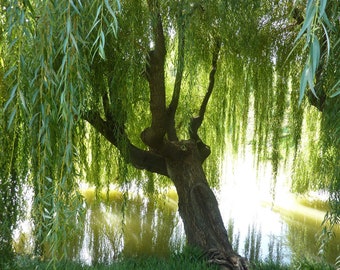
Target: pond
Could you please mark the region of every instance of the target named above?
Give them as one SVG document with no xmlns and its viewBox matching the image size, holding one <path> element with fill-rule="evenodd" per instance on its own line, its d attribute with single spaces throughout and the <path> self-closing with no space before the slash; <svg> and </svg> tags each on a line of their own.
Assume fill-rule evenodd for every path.
<svg viewBox="0 0 340 270">
<path fill-rule="evenodd" d="M 215 190 L 218 199 L 221 212 L 233 246 L 240 254 L 252 259 L 269 259 L 287 263 L 295 256 L 319 256 L 320 246 L 321 224 L 325 213 L 323 208 L 324 204 L 320 199 L 313 201 L 295 197 L 288 192 L 285 174 L 280 176 L 275 187 L 277 192 L 274 199 L 270 191 L 273 187 L 263 179 L 257 181 L 255 176 L 249 176 L 248 163 L 244 161 L 238 165 L 233 164 L 233 168 L 225 167 L 222 176 L 223 180 L 219 189 Z M 104 200 L 97 200 L 95 189 L 85 185 L 82 189 L 82 193 L 86 200 L 85 224 L 75 239 L 70 239 L 68 248 L 68 256 L 89 265 L 100 263 L 110 262 L 123 256 L 145 256 L 149 255 L 166 256 L 173 252 L 180 251 L 185 244 L 185 238 L 183 225 L 177 211 L 177 195 L 173 188 L 150 198 L 143 196 L 132 187 L 126 199 L 121 191 L 113 189 L 100 193 Z M 15 235 L 16 240 L 15 247 L 18 252 L 30 248 L 31 239 L 28 223 L 23 222 Z M 324 257 L 333 264 L 340 253 L 340 231 L 338 227 L 335 231 L 338 237 L 329 242 Z"/>
<path fill-rule="evenodd" d="M 125 206 L 122 194 L 116 191 L 109 191 L 109 199 L 105 202 L 96 203 L 94 190 L 88 189 L 83 193 L 87 199 L 86 224 L 83 235 L 75 251 L 74 258 L 88 264 L 99 262 L 109 262 L 117 258 L 121 255 L 128 256 L 143 256 L 148 255 L 167 256 L 171 252 L 181 250 L 185 243 L 184 228 L 177 212 L 177 196 L 175 191 L 171 190 L 164 194 L 151 199 L 131 194 Z M 317 241 L 321 231 L 321 224 L 324 212 L 304 205 L 304 201 L 287 196 L 286 205 L 278 205 L 274 207 L 265 202 L 250 200 L 243 204 L 234 200 L 231 204 L 228 198 L 222 202 L 223 195 L 219 192 L 220 207 L 229 235 L 234 247 L 243 255 L 253 259 L 270 259 L 288 263 L 294 255 L 301 256 L 318 256 L 320 245 Z M 336 258 L 340 253 L 340 241 L 336 237 L 329 245 L 325 256 L 329 262 L 334 263 Z M 121 208 L 125 207 L 125 224 L 122 223 L 123 213 Z"/>
</svg>

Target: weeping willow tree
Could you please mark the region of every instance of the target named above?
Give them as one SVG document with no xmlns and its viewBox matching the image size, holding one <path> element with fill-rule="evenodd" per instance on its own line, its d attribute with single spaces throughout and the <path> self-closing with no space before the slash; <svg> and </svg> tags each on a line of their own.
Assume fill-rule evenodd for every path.
<svg viewBox="0 0 340 270">
<path fill-rule="evenodd" d="M 248 269 L 245 260 L 233 250 L 228 238 L 211 185 L 219 185 L 219 164 L 225 150 L 226 136 L 231 140 L 235 153 L 248 143 L 247 129 L 252 128 L 252 145 L 259 161 L 271 159 L 273 166 L 273 190 L 278 169 L 290 148 L 295 154 L 295 185 L 301 192 L 317 187 L 305 180 L 318 172 L 320 186 L 331 191 L 332 196 L 338 196 L 339 174 L 339 125 L 334 125 L 334 121 L 339 122 L 339 98 L 335 96 L 338 76 L 339 9 L 337 1 L 311 1 L 316 10 L 326 2 L 329 23 L 326 29 L 315 27 L 314 36 L 324 37 L 332 49 L 315 66 L 312 81 L 317 81 L 314 88 L 305 70 L 299 84 L 305 60 L 314 65 L 312 53 L 301 54 L 304 44 L 295 38 L 303 39 L 318 22 L 310 23 L 308 6 L 290 1 L 159 1 L 155 0 L 89 1 L 89 0 L 31 1 L 3 1 L 1 5 L 0 73 L 1 129 L 0 138 L 2 147 L 0 176 L 1 184 L 1 248 L 11 255 L 12 233 L 20 216 L 27 188 L 33 192 L 32 216 L 35 236 L 35 254 L 55 260 L 67 257 L 66 242 L 75 232 L 75 225 L 82 222 L 82 200 L 78 185 L 80 181 L 85 181 L 99 188 L 113 183 L 128 189 L 132 181 L 150 193 L 163 185 L 175 185 L 179 198 L 178 207 L 184 226 L 188 244 L 202 249 L 209 260 L 222 265 L 227 269 Z M 312 128 L 316 135 L 308 137 L 310 155 L 305 152 L 305 128 L 311 135 L 307 119 L 313 119 L 321 126 Z M 323 112 L 316 118 L 308 104 L 315 106 Z M 305 92 L 306 81 L 311 89 Z"/>
</svg>

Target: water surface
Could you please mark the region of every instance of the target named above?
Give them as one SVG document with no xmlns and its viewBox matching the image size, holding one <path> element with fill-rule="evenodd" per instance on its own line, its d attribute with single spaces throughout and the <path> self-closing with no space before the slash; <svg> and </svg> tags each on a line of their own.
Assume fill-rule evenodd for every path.
<svg viewBox="0 0 340 270">
<path fill-rule="evenodd" d="M 283 173 L 279 174 L 275 188 L 270 181 L 271 175 L 270 170 L 263 171 L 261 181 L 258 180 L 258 172 L 254 173 L 251 162 L 243 159 L 240 163 L 226 164 L 222 174 L 221 186 L 215 191 L 230 240 L 237 251 L 251 259 L 269 259 L 289 263 L 293 257 L 310 256 L 320 257 L 320 238 L 323 218 L 325 214 L 325 204 L 320 196 L 315 200 L 297 198 L 289 193 L 289 177 Z M 96 192 L 94 188 L 84 186 L 81 191 L 85 199 L 85 221 L 84 226 L 80 228 L 77 236 L 70 240 L 67 248 L 68 256 L 89 265 L 101 262 L 111 262 L 123 256 L 167 256 L 172 252 L 180 252 L 185 243 L 185 238 L 183 225 L 177 211 L 177 195 L 173 188 L 148 198 L 142 195 L 140 190 L 131 188 L 126 198 L 120 190 L 112 188 L 110 191 Z M 32 249 L 32 239 L 30 232 L 29 222 L 23 221 L 15 234 L 15 249 L 20 252 L 25 251 L 29 253 Z M 330 242 L 322 255 L 331 263 L 335 263 L 336 258 L 340 255 L 340 231 L 338 227 L 335 231 L 337 237 Z"/>
</svg>

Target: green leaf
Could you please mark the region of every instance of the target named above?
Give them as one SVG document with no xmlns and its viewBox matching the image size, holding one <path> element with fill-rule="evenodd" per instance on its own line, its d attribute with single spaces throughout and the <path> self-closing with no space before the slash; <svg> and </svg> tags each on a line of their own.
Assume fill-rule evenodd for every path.
<svg viewBox="0 0 340 270">
<path fill-rule="evenodd" d="M 314 74 L 311 70 L 310 67 L 308 67 L 306 73 L 306 75 L 307 81 L 311 91 L 316 98 L 318 98 L 318 97 L 315 91 L 314 86 Z"/>
<path fill-rule="evenodd" d="M 333 29 L 334 27 L 331 22 L 330 22 L 328 17 L 327 14 L 328 13 L 324 13 L 322 18 L 321 18 L 324 23 L 325 21 L 325 23 L 329 29 Z"/>
<path fill-rule="evenodd" d="M 325 35 L 327 43 L 327 58 L 330 54 L 330 46 L 331 48 L 329 36 L 326 28 L 324 24 L 321 22 L 321 24 L 323 28 Z M 334 49 L 336 46 L 337 45 L 334 45 Z"/>
<path fill-rule="evenodd" d="M 34 17 L 35 17 L 35 13 L 33 8 L 29 0 L 24 0 L 23 3 L 26 7 L 27 5 L 29 9 L 33 16 Z"/>
<path fill-rule="evenodd" d="M 301 38 L 301 37 L 308 28 L 310 28 L 312 20 L 313 20 L 316 13 L 317 8 L 313 1 L 309 1 L 307 7 L 306 13 L 306 17 L 305 19 L 302 27 L 294 41 L 295 42 Z"/>
<path fill-rule="evenodd" d="M 105 35 L 103 31 L 101 29 L 100 34 L 100 45 L 101 43 L 104 48 L 105 46 Z"/>
<path fill-rule="evenodd" d="M 43 218 L 46 219 L 51 219 L 52 217 L 50 215 L 43 213 Z"/>
<path fill-rule="evenodd" d="M 97 9 L 96 15 L 94 21 L 93 25 L 89 31 L 86 37 L 87 38 L 88 38 L 90 34 L 91 34 L 93 30 L 101 20 L 98 19 L 98 18 L 101 13 L 102 9 L 102 5 L 99 5 Z"/>
<path fill-rule="evenodd" d="M 5 79 L 13 72 L 17 70 L 17 67 L 15 66 L 11 66 L 13 67 L 9 68 L 7 72 L 5 73 L 3 78 Z"/>
<path fill-rule="evenodd" d="M 21 10 L 19 23 L 22 25 L 24 24 L 25 20 L 25 11 L 23 10 Z"/>
<path fill-rule="evenodd" d="M 72 0 L 70 0 L 70 3 L 73 8 L 78 15 L 80 15 L 80 11 L 79 10 L 76 6 Z M 78 2 L 80 2 L 79 0 Z"/>
<path fill-rule="evenodd" d="M 338 89 L 338 90 L 329 96 L 332 98 L 340 94 L 340 89 L 339 84 L 340 86 L 340 79 L 332 88 L 330 92 L 333 92 L 337 87 Z"/>
<path fill-rule="evenodd" d="M 95 27 L 100 23 L 100 20 L 98 20 L 94 22 L 93 25 L 90 30 L 86 37 L 86 40 L 92 32 Z"/>
<path fill-rule="evenodd" d="M 114 35 L 117 39 L 118 22 L 116 18 L 115 16 L 114 18 L 114 22 L 110 24 L 111 27 Z"/>
<path fill-rule="evenodd" d="M 25 98 L 22 92 L 22 91 L 19 90 L 19 92 L 18 90 L 21 102 L 22 107 L 23 105 L 24 110 L 28 115 L 29 113 L 26 103 Z"/>
<path fill-rule="evenodd" d="M 117 6 L 118 11 L 121 11 L 121 5 L 119 0 L 116 0 Z"/>
<path fill-rule="evenodd" d="M 13 100 L 16 95 L 19 84 L 20 83 L 16 83 L 13 88 L 12 88 L 10 97 L 6 103 L 5 102 L 4 110 L 6 110 L 9 105 Z"/>
<path fill-rule="evenodd" d="M 23 68 L 25 65 L 25 60 L 24 55 L 20 54 L 20 64 Z"/>
<path fill-rule="evenodd" d="M 325 13 L 325 9 L 327 4 L 327 0 L 320 0 L 319 15 L 320 19 L 321 18 L 323 17 Z"/>
<path fill-rule="evenodd" d="M 330 96 L 332 98 L 337 96 L 340 95 L 340 87 L 337 91 Z"/>
<path fill-rule="evenodd" d="M 300 105 L 304 96 L 305 91 L 307 84 L 307 66 L 306 66 L 303 71 L 301 75 L 300 82 L 300 88 L 299 101 L 299 105 Z"/>
<path fill-rule="evenodd" d="M 63 52 L 66 54 L 68 46 L 68 39 L 69 35 L 67 35 L 63 43 Z"/>
<path fill-rule="evenodd" d="M 109 3 L 108 0 L 104 0 L 105 5 L 112 17 L 115 18 L 115 16 L 116 18 L 115 13 Z"/>
<path fill-rule="evenodd" d="M 78 54 L 79 50 L 77 44 L 77 42 L 73 34 L 71 33 L 70 35 L 72 43 L 75 48 Z"/>
<path fill-rule="evenodd" d="M 104 60 L 106 60 L 105 51 L 104 49 L 105 45 L 105 35 L 103 31 L 101 29 L 100 36 L 100 40 L 98 48 L 99 53 L 100 57 Z"/>
<path fill-rule="evenodd" d="M 7 128 L 10 129 L 11 125 L 12 127 L 13 121 L 14 119 L 17 111 L 16 107 L 14 107 L 10 115 L 8 122 Z"/>
<path fill-rule="evenodd" d="M 314 75 L 319 64 L 320 56 L 320 45 L 317 37 L 315 36 L 314 35 L 313 42 L 311 48 L 311 54 L 312 68 L 312 72 L 311 70 L 312 75 Z"/>
<path fill-rule="evenodd" d="M 71 31 L 71 25 L 72 27 L 71 22 L 70 16 L 69 18 L 68 16 L 66 23 L 66 29 L 67 35 L 69 35 Z"/>
<path fill-rule="evenodd" d="M 17 43 L 18 39 L 19 38 L 13 38 L 10 44 L 9 45 L 9 50 L 12 50 L 16 43 Z"/>
<path fill-rule="evenodd" d="M 106 60 L 105 52 L 103 47 L 102 44 L 99 44 L 98 50 L 100 57 L 104 60 Z"/>
<path fill-rule="evenodd" d="M 78 3 L 81 8 L 83 8 L 83 6 L 81 0 L 78 0 Z"/>
</svg>

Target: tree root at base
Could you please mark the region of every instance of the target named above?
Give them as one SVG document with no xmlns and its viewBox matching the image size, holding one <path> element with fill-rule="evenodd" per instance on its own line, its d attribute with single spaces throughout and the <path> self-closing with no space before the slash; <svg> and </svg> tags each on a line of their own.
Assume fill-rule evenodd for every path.
<svg viewBox="0 0 340 270">
<path fill-rule="evenodd" d="M 236 254 L 228 255 L 221 251 L 217 249 L 210 249 L 209 251 L 205 253 L 206 258 L 208 263 L 211 264 L 219 265 L 221 270 L 249 270 L 249 267 L 246 259 Z"/>
</svg>

